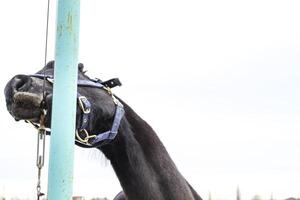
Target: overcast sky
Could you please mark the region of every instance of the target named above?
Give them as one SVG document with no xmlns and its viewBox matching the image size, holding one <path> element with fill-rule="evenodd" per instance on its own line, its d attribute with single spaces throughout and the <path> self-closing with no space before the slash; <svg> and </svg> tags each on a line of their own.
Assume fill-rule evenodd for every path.
<svg viewBox="0 0 300 200">
<path fill-rule="evenodd" d="M 148 1 L 129 0 L 125 1 L 117 0 L 112 1 L 84 0 L 81 9 L 80 58 L 91 77 L 106 79 L 113 77 L 119 77 L 123 83 L 123 87 L 113 90 L 154 128 L 182 173 L 205 200 L 210 191 L 213 199 L 233 199 L 238 185 L 243 199 L 251 199 L 256 193 L 265 198 L 270 198 L 271 194 L 278 199 L 294 196 L 300 197 L 300 102 L 300 25 L 300 1 L 253 0 L 249 1 L 152 0 Z M 18 73 L 32 74 L 43 66 L 46 9 L 46 1 L 23 0 L 13 0 L 0 2 L 0 49 L 1 59 L 0 88 L 3 92 L 7 80 Z M 35 160 L 36 148 L 36 130 L 29 125 L 22 122 L 15 122 L 6 110 L 4 96 L 0 95 L 1 126 L 0 141 L 0 195 L 31 197 L 35 196 L 36 174 Z M 76 146 L 74 178 L 74 195 L 112 197 L 122 189 L 108 161 L 96 150 L 86 150 Z M 48 60 L 54 59 L 55 1 L 52 1 Z M 44 168 L 42 188 L 47 188 L 47 172 Z"/>
</svg>

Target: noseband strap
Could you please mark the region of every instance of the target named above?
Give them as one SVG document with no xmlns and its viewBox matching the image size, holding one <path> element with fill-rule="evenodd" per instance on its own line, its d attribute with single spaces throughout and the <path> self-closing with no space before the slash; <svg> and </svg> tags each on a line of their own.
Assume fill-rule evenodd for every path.
<svg viewBox="0 0 300 200">
<path fill-rule="evenodd" d="M 78 127 L 75 132 L 75 143 L 82 147 L 88 148 L 99 147 L 110 142 L 114 140 L 117 135 L 120 124 L 125 112 L 124 107 L 120 101 L 112 94 L 111 89 L 116 86 L 121 86 L 119 79 L 115 78 L 104 82 L 99 79 L 78 80 L 77 85 L 80 87 L 91 87 L 95 88 L 104 89 L 111 95 L 112 99 L 116 106 L 113 123 L 111 129 L 107 131 L 94 134 L 90 134 L 87 130 L 88 123 L 90 116 L 91 107 L 92 105 L 87 98 L 79 93 L 77 93 L 78 105 L 81 111 L 80 121 L 82 121 Z M 46 78 L 47 82 L 53 83 L 53 76 L 49 75 L 38 74 L 34 74 L 29 76 L 42 79 Z"/>
</svg>

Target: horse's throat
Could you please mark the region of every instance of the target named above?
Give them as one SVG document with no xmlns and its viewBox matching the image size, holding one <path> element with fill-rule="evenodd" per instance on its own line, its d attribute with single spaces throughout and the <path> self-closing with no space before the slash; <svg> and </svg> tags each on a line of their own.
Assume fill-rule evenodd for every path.
<svg viewBox="0 0 300 200">
<path fill-rule="evenodd" d="M 118 140 L 109 148 L 108 152 L 103 151 L 110 160 L 125 193 L 129 199 L 149 199 L 154 199 L 158 200 L 163 199 L 173 199 L 172 194 L 182 190 L 183 199 L 188 195 L 190 195 L 189 190 L 186 182 L 177 169 L 163 145 L 155 133 L 149 125 L 141 120 L 138 122 L 130 123 L 127 121 L 121 125 Z M 185 193 L 189 193 L 186 196 Z"/>
</svg>

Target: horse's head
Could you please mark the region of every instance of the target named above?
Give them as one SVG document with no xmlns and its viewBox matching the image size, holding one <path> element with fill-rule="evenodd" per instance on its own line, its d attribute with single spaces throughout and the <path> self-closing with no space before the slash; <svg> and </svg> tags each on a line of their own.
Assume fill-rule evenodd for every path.
<svg viewBox="0 0 300 200">
<path fill-rule="evenodd" d="M 35 123 L 39 123 L 40 116 L 42 112 L 41 105 L 43 98 L 43 88 L 46 94 L 45 102 L 47 110 L 46 121 L 46 127 L 50 128 L 51 119 L 52 90 L 53 86 L 50 80 L 46 81 L 44 87 L 43 86 L 44 82 L 43 78 L 33 75 L 16 75 L 8 82 L 5 88 L 6 105 L 9 112 L 16 120 L 27 120 Z M 90 104 L 90 112 L 88 115 L 88 122 L 84 127 L 89 131 L 94 131 L 95 127 L 97 127 L 98 131 L 109 129 L 114 117 L 116 107 L 112 97 L 105 88 L 101 88 L 86 86 L 82 86 L 78 85 L 78 93 L 87 98 Z M 48 76 L 53 76 L 54 70 L 54 62 L 52 61 L 47 64 L 43 69 L 36 73 Z M 89 82 L 94 82 L 83 71 L 83 64 L 78 64 L 78 80 Z M 76 126 L 78 127 L 82 122 L 82 108 L 78 102 L 77 107 L 77 113 Z"/>
</svg>

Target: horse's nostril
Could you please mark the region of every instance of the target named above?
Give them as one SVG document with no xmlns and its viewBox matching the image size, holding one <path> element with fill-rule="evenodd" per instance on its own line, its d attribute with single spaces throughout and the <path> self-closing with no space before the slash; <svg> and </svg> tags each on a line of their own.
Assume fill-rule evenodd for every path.
<svg viewBox="0 0 300 200">
<path fill-rule="evenodd" d="M 19 91 L 24 91 L 28 90 L 29 86 L 30 88 L 31 78 L 25 75 L 18 75 L 14 77 L 13 80 L 12 86 L 14 90 Z"/>
</svg>

